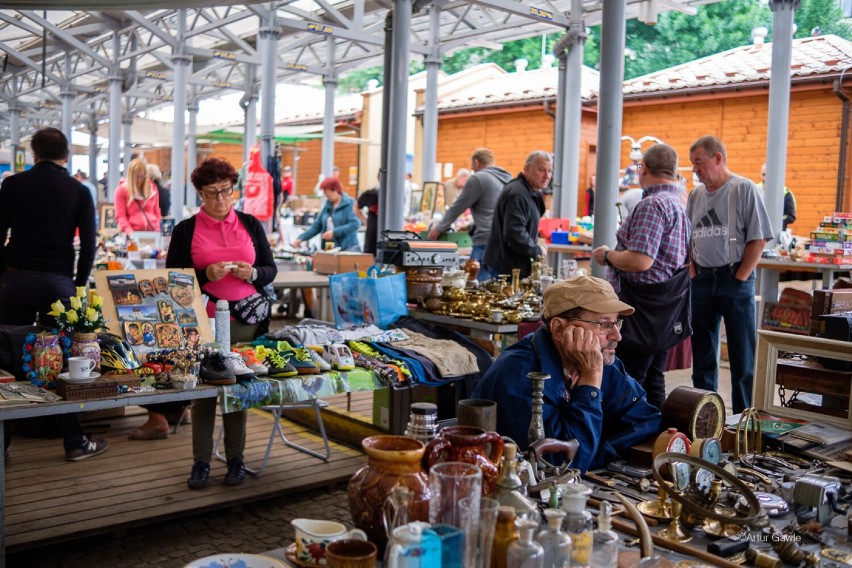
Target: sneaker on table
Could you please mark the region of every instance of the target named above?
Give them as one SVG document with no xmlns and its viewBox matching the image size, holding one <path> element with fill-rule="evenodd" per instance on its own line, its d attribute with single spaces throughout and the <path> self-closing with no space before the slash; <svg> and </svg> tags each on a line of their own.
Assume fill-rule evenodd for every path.
<svg viewBox="0 0 852 568">
<path fill-rule="evenodd" d="M 97 455 L 107 450 L 108 445 L 107 441 L 102 439 L 98 440 L 94 440 L 87 436 L 84 436 L 82 446 L 76 449 L 66 451 L 66 461 L 80 461 Z"/>
<path fill-rule="evenodd" d="M 236 380 L 241 381 L 247 381 L 256 379 L 257 375 L 247 366 L 242 356 L 238 353 L 230 352 L 225 355 L 225 362 L 235 376 Z"/>
<path fill-rule="evenodd" d="M 235 348 L 233 351 L 241 355 L 245 363 L 256 375 L 260 376 L 267 375 L 269 371 L 268 367 L 260 362 L 254 350 L 249 348 L 240 350 Z"/>
<path fill-rule="evenodd" d="M 264 360 L 268 368 L 268 376 L 274 378 L 286 378 L 298 375 L 298 371 L 283 357 L 277 351 L 259 346 L 256 350 L 257 355 Z"/>
<path fill-rule="evenodd" d="M 318 374 L 321 372 L 318 366 L 312 361 L 307 349 L 303 348 L 297 348 L 293 350 L 281 351 L 278 353 L 293 366 L 297 370 L 298 374 Z"/>
<path fill-rule="evenodd" d="M 317 348 L 313 346 L 305 346 L 304 348 L 310 357 L 311 361 L 319 368 L 321 372 L 326 372 L 331 370 L 332 368 L 328 361 L 325 360 L 321 355 L 322 351 L 322 347 Z"/>
<path fill-rule="evenodd" d="M 200 371 L 200 376 L 206 383 L 214 385 L 228 385 L 236 383 L 236 376 L 233 371 L 226 362 L 226 358 L 221 351 L 217 350 L 209 353 L 202 361 Z"/>
</svg>

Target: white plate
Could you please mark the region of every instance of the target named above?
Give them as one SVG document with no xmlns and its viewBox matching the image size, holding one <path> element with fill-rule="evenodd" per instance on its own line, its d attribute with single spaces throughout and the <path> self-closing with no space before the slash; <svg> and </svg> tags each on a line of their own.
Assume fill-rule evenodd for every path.
<svg viewBox="0 0 852 568">
<path fill-rule="evenodd" d="M 222 553 L 205 557 L 194 561 L 186 565 L 184 568 L 222 568 L 226 567 L 237 568 L 287 568 L 287 565 L 277 559 L 266 556 L 253 554 L 231 553 Z"/>
<path fill-rule="evenodd" d="M 97 372 L 91 372 L 89 377 L 85 378 L 71 378 L 69 372 L 60 373 L 59 378 L 63 380 L 68 383 L 79 384 L 83 384 L 88 383 L 93 381 L 101 376 L 101 374 Z"/>
</svg>

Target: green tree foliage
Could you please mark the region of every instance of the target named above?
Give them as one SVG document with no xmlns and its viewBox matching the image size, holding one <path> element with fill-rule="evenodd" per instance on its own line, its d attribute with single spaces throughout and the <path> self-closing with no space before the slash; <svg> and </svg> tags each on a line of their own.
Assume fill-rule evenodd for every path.
<svg viewBox="0 0 852 568">
<path fill-rule="evenodd" d="M 766 41 L 771 41 L 773 16 L 768 6 L 756 0 L 725 0 L 721 2 L 699 6 L 695 17 L 673 11 L 661 13 L 656 25 L 651 26 L 634 19 L 627 21 L 625 59 L 625 78 L 629 79 L 752 43 L 752 29 L 762 26 L 770 30 Z M 515 71 L 514 61 L 520 58 L 527 59 L 529 70 L 540 68 L 542 55 L 542 35 L 505 43 L 500 50 L 477 47 L 457 50 L 443 58 L 442 70 L 449 75 L 482 63 L 493 62 L 508 71 Z M 819 28 L 821 34 L 834 34 L 852 41 L 852 19 L 843 19 L 839 0 L 802 0 L 793 18 L 797 26 L 796 38 L 808 37 L 814 28 Z M 584 64 L 599 69 L 601 36 L 601 26 L 591 27 L 584 48 Z M 355 92 L 364 87 L 370 78 L 382 79 L 381 68 L 354 71 L 340 81 L 341 89 L 345 86 Z M 545 36 L 545 53 L 551 53 L 562 33 L 552 33 Z M 411 67 L 419 66 L 422 70 L 422 62 L 416 62 Z"/>
</svg>

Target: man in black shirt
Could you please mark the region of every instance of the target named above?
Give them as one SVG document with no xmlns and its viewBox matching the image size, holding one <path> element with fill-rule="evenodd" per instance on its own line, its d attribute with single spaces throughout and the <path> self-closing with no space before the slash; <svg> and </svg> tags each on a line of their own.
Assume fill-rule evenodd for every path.
<svg viewBox="0 0 852 568">
<path fill-rule="evenodd" d="M 45 128 L 34 135 L 31 142 L 35 165 L 29 170 L 7 178 L 0 187 L 0 235 L 9 235 L 8 241 L 0 244 L 0 325 L 30 325 L 38 318 L 43 325 L 55 326 L 56 322 L 48 314 L 51 304 L 59 299 L 67 303 L 76 291 L 74 286 L 86 286 L 93 264 L 95 253 L 94 203 L 88 189 L 72 177 L 64 167 L 68 160 L 69 147 L 66 135 L 54 128 Z M 78 414 L 59 415 L 65 442 L 66 458 L 74 462 L 103 452 L 107 445 L 105 440 L 91 440 L 83 434 Z M 80 248 L 75 271 L 74 237 L 79 230 Z"/>
</svg>

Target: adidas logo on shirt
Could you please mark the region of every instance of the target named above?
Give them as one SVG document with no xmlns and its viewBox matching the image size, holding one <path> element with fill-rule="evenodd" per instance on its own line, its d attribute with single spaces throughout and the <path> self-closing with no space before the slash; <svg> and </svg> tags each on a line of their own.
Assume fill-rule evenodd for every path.
<svg viewBox="0 0 852 568">
<path fill-rule="evenodd" d="M 728 228 L 721 223 L 714 209 L 711 209 L 697 224 L 693 231 L 693 238 L 699 239 L 704 238 L 717 237 L 721 236 L 726 237 L 728 234 Z"/>
</svg>

